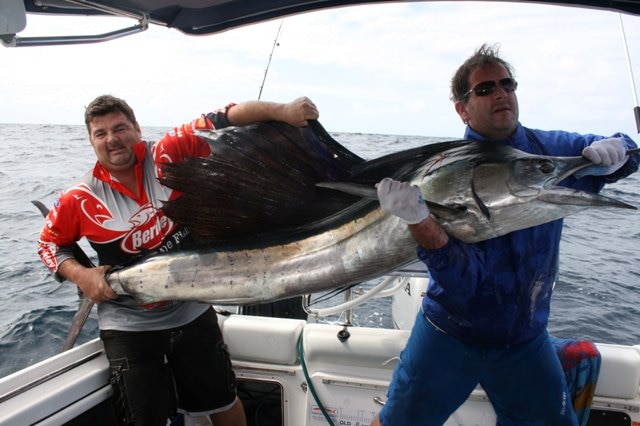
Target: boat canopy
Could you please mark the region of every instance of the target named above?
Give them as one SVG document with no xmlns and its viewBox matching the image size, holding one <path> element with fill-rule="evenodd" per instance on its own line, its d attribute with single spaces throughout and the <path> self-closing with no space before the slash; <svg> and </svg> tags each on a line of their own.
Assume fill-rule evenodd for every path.
<svg viewBox="0 0 640 426">
<path fill-rule="evenodd" d="M 0 8 L 0 38 L 5 46 L 23 46 L 89 43 L 104 41 L 146 30 L 149 24 L 154 24 L 178 29 L 184 33 L 194 35 L 204 35 L 216 33 L 241 26 L 315 10 L 360 4 L 385 3 L 383 0 L 188 0 L 181 1 L 175 0 L 3 0 L 3 4 Z M 84 36 L 19 37 L 16 35 L 26 27 L 26 13 L 36 13 L 52 15 L 109 15 L 134 18 L 138 24 L 109 33 Z M 542 3 L 556 5 L 592 8 L 619 12 L 636 15 L 640 15 L 640 0 L 611 0 L 605 1 L 591 0 L 535 1 L 527 0 L 511 3 Z"/>
</svg>

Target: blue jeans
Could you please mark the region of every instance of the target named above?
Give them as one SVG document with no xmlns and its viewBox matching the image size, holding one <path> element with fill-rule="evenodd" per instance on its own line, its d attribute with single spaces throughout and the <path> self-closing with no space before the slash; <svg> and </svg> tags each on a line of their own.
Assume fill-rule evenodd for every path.
<svg viewBox="0 0 640 426">
<path fill-rule="evenodd" d="M 380 414 L 382 426 L 441 426 L 458 407 L 463 404 L 478 383 L 483 387 L 495 409 L 499 422 L 502 426 L 547 425 L 560 425 L 577 426 L 577 422 L 561 365 L 546 332 L 529 342 L 505 349 L 489 349 L 463 343 L 438 329 L 419 313 L 409 339 L 394 373 L 388 392 L 388 399 Z"/>
</svg>

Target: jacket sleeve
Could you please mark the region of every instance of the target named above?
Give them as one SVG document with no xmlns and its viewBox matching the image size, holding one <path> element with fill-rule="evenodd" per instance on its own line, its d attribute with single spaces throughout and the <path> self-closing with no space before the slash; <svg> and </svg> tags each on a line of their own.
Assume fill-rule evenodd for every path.
<svg viewBox="0 0 640 426">
<path fill-rule="evenodd" d="M 210 147 L 206 141 L 196 135 L 196 130 L 207 130 L 220 129 L 228 126 L 227 111 L 236 104 L 229 104 L 224 108 L 202 115 L 198 118 L 188 123 L 174 129 L 154 144 L 152 154 L 157 167 L 157 173 L 158 177 L 162 177 L 161 166 L 164 163 L 175 163 L 183 161 L 186 157 L 207 157 L 212 153 Z"/>
<path fill-rule="evenodd" d="M 418 258 L 425 263 L 432 278 L 439 283 L 451 298 L 456 301 L 456 304 L 463 305 L 467 303 L 468 299 L 474 295 L 479 285 L 487 275 L 485 264 L 482 259 L 482 253 L 472 244 L 465 244 L 451 235 L 446 245 L 438 249 L 428 250 L 418 246 L 417 251 Z"/>
<path fill-rule="evenodd" d="M 231 124 L 228 122 L 227 115 L 229 109 L 236 105 L 235 103 L 231 103 L 222 108 L 206 114 L 206 117 L 211 123 L 215 129 L 221 129 L 227 127 Z"/>
<path fill-rule="evenodd" d="M 55 275 L 59 282 L 64 279 L 57 273 L 59 265 L 67 259 L 74 258 L 73 251 L 71 247 L 75 242 L 79 240 L 79 233 L 80 225 L 77 219 L 80 217 L 78 213 L 74 212 L 75 207 L 72 196 L 66 191 L 54 203 L 53 207 L 49 212 L 46 218 L 44 227 L 41 230 L 38 242 L 38 253 L 44 263 Z"/>
</svg>

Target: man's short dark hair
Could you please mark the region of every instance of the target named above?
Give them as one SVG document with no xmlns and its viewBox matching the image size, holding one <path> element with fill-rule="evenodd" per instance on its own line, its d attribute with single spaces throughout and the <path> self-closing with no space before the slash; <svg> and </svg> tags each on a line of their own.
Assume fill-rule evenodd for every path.
<svg viewBox="0 0 640 426">
<path fill-rule="evenodd" d="M 134 112 L 130 106 L 122 99 L 109 95 L 101 95 L 94 99 L 85 109 L 85 123 L 88 131 L 91 120 L 95 118 L 111 113 L 120 112 L 125 115 L 130 122 L 135 125 L 137 122 Z"/>
<path fill-rule="evenodd" d="M 505 67 L 508 72 L 510 77 L 514 78 L 514 71 L 512 66 L 506 61 L 499 57 L 499 45 L 490 45 L 485 43 L 476 50 L 474 54 L 467 59 L 458 69 L 451 80 L 451 101 L 464 101 L 465 95 L 471 90 L 469 80 L 471 73 L 480 67 L 496 65 L 501 65 Z"/>
</svg>

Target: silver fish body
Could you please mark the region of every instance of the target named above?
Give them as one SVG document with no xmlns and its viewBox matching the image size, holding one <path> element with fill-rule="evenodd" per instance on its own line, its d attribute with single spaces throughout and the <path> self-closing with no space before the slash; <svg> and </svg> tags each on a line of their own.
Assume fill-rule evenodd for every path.
<svg viewBox="0 0 640 426">
<path fill-rule="evenodd" d="M 246 304 L 274 300 L 341 287 L 371 279 L 416 260 L 416 244 L 405 226 L 396 218 L 383 213 L 380 208 L 363 212 L 362 216 L 320 233 L 300 240 L 260 247 L 225 251 L 216 249 L 185 251 L 153 256 L 137 264 L 112 273 L 108 277 L 108 282 L 117 293 L 134 296 L 141 304 L 167 300 L 196 300 L 218 304 Z"/>
<path fill-rule="evenodd" d="M 419 187 L 432 213 L 447 232 L 465 242 L 473 243 L 551 221 L 590 207 L 634 207 L 606 197 L 558 186 L 562 180 L 592 164 L 581 157 L 551 157 L 528 154 L 509 147 L 486 142 L 454 141 L 425 146 L 366 161 L 342 147 L 315 121 L 307 129 L 293 130 L 280 122 L 200 134 L 210 143 L 214 156 L 164 167 L 163 183 L 183 192 L 183 196 L 163 207 L 168 216 L 190 228 L 203 245 L 202 249 L 156 255 L 130 266 L 112 271 L 106 279 L 117 293 L 130 295 L 143 303 L 171 300 L 196 300 L 218 304 L 246 304 L 269 301 L 351 285 L 382 275 L 416 260 L 416 244 L 402 220 L 381 211 L 376 195 L 375 184 L 385 177 L 411 182 Z"/>
</svg>

